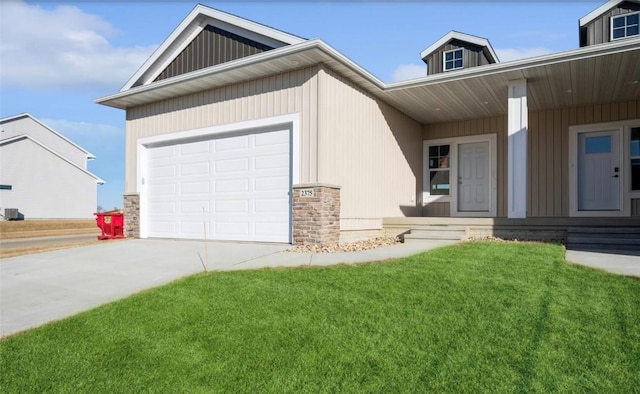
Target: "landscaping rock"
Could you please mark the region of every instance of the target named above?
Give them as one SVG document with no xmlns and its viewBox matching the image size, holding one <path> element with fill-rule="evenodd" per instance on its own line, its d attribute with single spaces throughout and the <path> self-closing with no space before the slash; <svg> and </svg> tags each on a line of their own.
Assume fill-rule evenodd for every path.
<svg viewBox="0 0 640 394">
<path fill-rule="evenodd" d="M 299 245 L 287 250 L 287 252 L 298 253 L 327 253 L 350 252 L 362 251 L 374 249 L 379 247 L 393 245 L 401 242 L 401 239 L 397 237 L 378 237 L 367 240 L 341 244 L 339 243 L 331 243 L 319 245 Z"/>
</svg>

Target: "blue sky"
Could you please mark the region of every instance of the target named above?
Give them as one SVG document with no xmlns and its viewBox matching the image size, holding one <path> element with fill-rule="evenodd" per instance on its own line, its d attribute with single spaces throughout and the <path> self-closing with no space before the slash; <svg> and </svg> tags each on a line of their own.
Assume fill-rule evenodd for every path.
<svg viewBox="0 0 640 394">
<path fill-rule="evenodd" d="M 197 2 L 183 1 L 25 2 L 13 0 L 0 2 L 0 118 L 26 111 L 98 157 L 89 164 L 89 170 L 108 182 L 98 188 L 98 204 L 107 209 L 121 207 L 124 188 L 124 111 L 93 104 L 92 99 L 116 92 L 194 7 Z M 308 39 L 319 38 L 385 82 L 415 78 L 426 72 L 419 53 L 452 29 L 489 39 L 501 61 L 505 61 L 578 48 L 578 19 L 602 5 L 604 1 L 541 1 L 525 2 L 507 1 L 433 2 L 429 1 L 281 2 L 260 1 L 220 2 L 201 1 L 201 3 Z"/>
</svg>

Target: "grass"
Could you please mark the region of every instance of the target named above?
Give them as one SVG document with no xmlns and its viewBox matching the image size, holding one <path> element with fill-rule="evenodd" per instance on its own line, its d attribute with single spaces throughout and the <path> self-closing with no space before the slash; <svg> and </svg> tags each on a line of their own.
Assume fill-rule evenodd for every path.
<svg viewBox="0 0 640 394">
<path fill-rule="evenodd" d="M 3 392 L 474 392 L 579 392 L 640 393 L 640 281 L 566 264 L 561 246 L 523 243 L 491 243 L 471 242 L 431 251 L 424 254 L 387 263 L 321 268 L 282 269 L 200 274 L 49 325 L 0 341 L 0 386 Z"/>
</svg>

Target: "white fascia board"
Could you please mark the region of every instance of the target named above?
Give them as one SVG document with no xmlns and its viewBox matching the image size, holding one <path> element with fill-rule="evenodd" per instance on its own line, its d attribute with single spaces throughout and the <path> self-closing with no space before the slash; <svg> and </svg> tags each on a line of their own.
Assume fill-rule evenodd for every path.
<svg viewBox="0 0 640 394">
<path fill-rule="evenodd" d="M 603 14 L 607 12 L 625 1 L 628 1 L 636 3 L 640 1 L 634 0 L 609 0 L 608 2 L 602 5 L 582 18 L 579 19 L 579 23 L 580 27 L 585 25 L 596 19 Z"/>
<path fill-rule="evenodd" d="M 94 103 L 107 105 L 111 101 L 123 98 L 137 94 L 163 88 L 195 79 L 220 73 L 269 61 L 315 49 L 320 50 L 334 60 L 339 62 L 361 76 L 381 90 L 385 84 L 363 68 L 340 53 L 321 40 L 316 39 L 303 41 L 299 44 L 286 46 L 247 57 L 241 58 L 214 66 L 158 81 L 153 84 L 147 85 L 137 86 L 129 90 L 94 99 Z"/>
<path fill-rule="evenodd" d="M 305 39 L 268 27 L 252 21 L 198 4 L 190 13 L 125 84 L 120 90 L 121 92 L 130 89 L 139 79 L 148 74 L 143 83 L 146 84 L 154 80 L 179 53 L 209 24 L 216 26 L 236 34 L 241 35 L 258 42 L 274 47 L 297 44 L 306 40 Z"/>
<path fill-rule="evenodd" d="M 8 138 L 0 141 L 0 146 L 8 145 L 9 144 L 20 140 L 27 139 L 33 142 L 47 151 L 66 162 L 77 169 L 95 179 L 98 184 L 103 184 L 107 182 L 83 168 L 79 166 L 75 163 L 53 150 L 48 147 L 36 139 L 31 136 L 26 134 L 23 134 Z"/>
<path fill-rule="evenodd" d="M 424 50 L 420 53 L 421 59 L 423 59 L 451 40 L 456 39 L 462 41 L 467 42 L 483 47 L 487 47 L 490 53 L 497 63 L 499 60 L 496 54 L 488 40 L 484 38 L 468 34 L 455 31 L 451 31 L 448 33 L 433 44 Z"/>
<path fill-rule="evenodd" d="M 92 160 L 96 158 L 95 156 L 86 150 L 53 129 L 28 113 L 20 113 L 22 114 L 15 115 L 0 119 L 0 124 L 9 122 L 23 118 L 29 118 L 48 130 L 55 135 L 76 148 L 85 153 L 88 160 Z"/>
</svg>

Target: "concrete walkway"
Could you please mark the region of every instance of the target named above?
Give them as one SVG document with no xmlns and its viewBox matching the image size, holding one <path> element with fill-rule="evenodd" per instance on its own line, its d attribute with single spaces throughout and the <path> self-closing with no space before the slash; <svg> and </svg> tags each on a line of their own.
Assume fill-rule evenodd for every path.
<svg viewBox="0 0 640 394">
<path fill-rule="evenodd" d="M 283 252 L 290 245 L 228 242 L 206 242 L 182 240 L 145 240 L 137 239 L 112 242 L 10 258 L 0 260 L 0 336 L 4 336 L 55 321 L 118 299 L 203 271 L 222 271 L 255 269 L 271 267 L 321 266 L 384 260 L 408 256 L 438 247 L 453 244 L 453 241 L 424 241 L 412 240 L 404 243 L 361 252 L 314 254 L 307 254 Z M 592 267 L 628 275 L 640 277 L 640 256 L 633 256 L 567 251 L 567 260 Z"/>
</svg>

